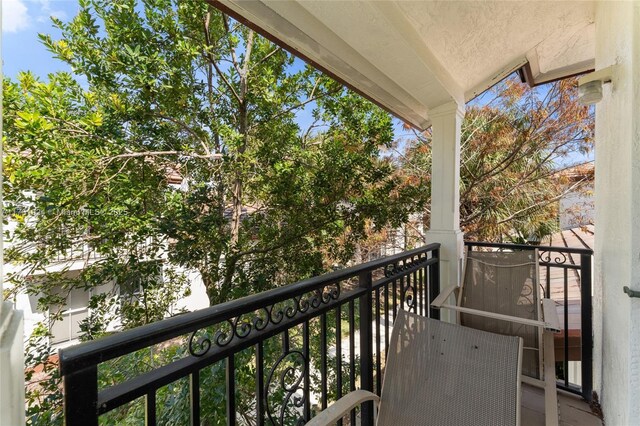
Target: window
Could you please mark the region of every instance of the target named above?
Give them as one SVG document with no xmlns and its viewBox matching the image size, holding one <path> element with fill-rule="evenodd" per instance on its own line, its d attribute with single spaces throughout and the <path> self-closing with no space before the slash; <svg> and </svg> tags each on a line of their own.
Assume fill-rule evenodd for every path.
<svg viewBox="0 0 640 426">
<path fill-rule="evenodd" d="M 72 289 L 66 299 L 66 303 L 62 307 L 58 306 L 52 306 L 49 311 L 51 315 L 61 310 L 62 317 L 51 324 L 51 331 L 53 336 L 51 340 L 52 344 L 68 342 L 78 338 L 81 334 L 80 323 L 87 318 L 88 312 L 88 305 L 91 295 L 89 291 L 82 289 Z"/>
<path fill-rule="evenodd" d="M 141 263 L 139 269 L 131 272 L 119 285 L 121 298 L 127 297 L 130 299 L 140 297 L 143 288 L 151 284 L 160 283 L 164 281 L 162 267 L 162 263 L 158 261 L 149 261 Z"/>
</svg>

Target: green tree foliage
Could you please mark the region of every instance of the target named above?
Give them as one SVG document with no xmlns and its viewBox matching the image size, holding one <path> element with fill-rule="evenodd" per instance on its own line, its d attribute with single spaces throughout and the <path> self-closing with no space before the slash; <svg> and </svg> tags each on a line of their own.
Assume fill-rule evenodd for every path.
<svg viewBox="0 0 640 426">
<path fill-rule="evenodd" d="M 155 236 L 167 247 L 170 262 L 200 271 L 212 304 L 318 273 L 324 269 L 321 253 L 329 251 L 344 261 L 350 256 L 349 243 L 361 235 L 367 218 L 379 223 L 402 222 L 401 206 L 411 199 L 409 190 L 390 200 L 388 194 L 396 185 L 390 163 L 378 160 L 379 148 L 392 142 L 391 120 L 387 114 L 312 69 L 299 67 L 290 55 L 202 2 L 132 1 L 104 2 L 82 2 L 78 16 L 68 23 L 54 21 L 63 34 L 59 41 L 43 35 L 43 41 L 56 56 L 70 64 L 75 72 L 86 77 L 101 121 L 92 123 L 100 129 L 86 135 L 101 153 L 87 163 L 102 165 L 89 176 L 84 172 L 87 202 L 101 205 L 107 185 L 116 186 L 122 197 L 112 204 L 125 211 L 126 219 L 101 221 L 91 225 L 91 234 L 112 244 L 112 235 L 128 239 L 132 229 L 144 224 L 143 237 Z M 313 105 L 313 116 L 321 130 L 302 133 L 295 114 L 307 105 Z M 177 190 L 166 183 L 167 171 L 179 176 L 184 186 Z M 333 247 L 335 238 L 348 232 L 350 239 L 340 247 Z M 47 194 L 54 204 L 80 201 L 75 195 L 64 200 Z M 105 134 L 103 141 L 94 134 Z M 95 175 L 104 168 L 101 178 Z"/>
<path fill-rule="evenodd" d="M 568 171 L 578 165 L 593 148 L 594 122 L 591 109 L 577 102 L 577 83 L 572 79 L 560 81 L 534 90 L 514 79 L 508 79 L 486 94 L 482 101 L 468 105 L 462 129 L 461 144 L 460 195 L 460 223 L 466 239 L 481 241 L 501 241 L 522 242 L 539 240 L 558 229 L 558 200 L 568 192 L 587 190 L 594 180 L 591 172 L 580 175 L 578 180 L 571 180 Z M 430 132 L 416 133 L 416 139 L 408 144 L 398 170 L 404 177 L 407 185 L 423 184 L 425 203 L 429 205 L 430 193 L 431 145 Z M 427 210 L 423 219 L 426 226 L 430 218 Z"/>
<path fill-rule="evenodd" d="M 16 268 L 10 276 L 14 293 L 24 291 L 38 299 L 39 309 L 49 313 L 48 322 L 36 330 L 30 348 L 28 379 L 40 382 L 28 388 L 30 423 L 59 423 L 61 407 L 57 375 L 47 342 L 52 324 L 62 318 L 65 303 L 74 291 L 91 292 L 91 314 L 82 325 L 85 339 L 92 339 L 114 329 L 149 323 L 173 314 L 176 300 L 190 292 L 184 271 L 197 270 L 203 279 L 211 305 L 321 273 L 333 262 L 345 263 L 371 223 L 381 226 L 401 224 L 417 205 L 416 187 L 402 187 L 391 161 L 380 158 L 380 149 L 391 144 L 393 133 L 389 115 L 311 68 L 304 67 L 285 51 L 201 1 L 121 0 L 112 2 L 81 0 L 78 15 L 69 22 L 53 21 L 63 36 L 58 40 L 43 34 L 40 39 L 56 57 L 70 65 L 74 74 L 56 73 L 43 80 L 26 71 L 15 81 L 4 79 L 5 202 L 16 225 L 10 232 L 11 245 L 4 258 Z M 312 123 L 306 130 L 299 126 L 301 116 L 311 115 Z M 79 273 L 72 273 L 72 261 L 82 263 Z M 34 367 L 46 366 L 44 377 L 35 373 Z"/>
</svg>

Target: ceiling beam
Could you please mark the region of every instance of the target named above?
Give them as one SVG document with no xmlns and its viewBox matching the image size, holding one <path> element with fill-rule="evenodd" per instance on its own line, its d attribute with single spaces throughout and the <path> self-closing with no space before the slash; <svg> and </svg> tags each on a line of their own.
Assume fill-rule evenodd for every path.
<svg viewBox="0 0 640 426">
<path fill-rule="evenodd" d="M 465 101 L 464 92 L 460 86 L 453 78 L 449 72 L 442 64 L 432 52 L 403 12 L 397 5 L 395 1 L 375 1 L 370 3 L 374 7 L 378 9 L 385 17 L 388 23 L 394 28 L 397 33 L 415 53 L 422 63 L 430 72 L 451 97 L 451 100 L 455 101 L 460 105 L 464 105 Z M 429 100 L 421 100 L 426 103 Z"/>
<path fill-rule="evenodd" d="M 488 78 L 483 81 L 470 90 L 465 93 L 465 101 L 467 102 L 475 98 L 498 83 L 511 74 L 519 70 L 523 67 L 528 64 L 527 59 L 523 57 L 515 60 L 495 72 Z"/>
<path fill-rule="evenodd" d="M 357 69 L 334 55 L 323 46 L 281 16 L 263 1 L 213 0 L 207 0 L 211 5 L 245 25 L 281 47 L 367 99 L 408 124 L 419 129 L 424 129 L 430 125 L 425 107 L 420 108 L 420 102 L 414 99 L 398 99 L 398 95 L 405 94 L 410 97 L 407 92 L 386 76 L 382 74 L 376 78 L 386 80 L 375 86 L 357 83 L 371 80 Z M 314 58 L 318 56 L 322 58 L 330 56 L 334 59 L 330 65 L 327 60 L 322 63 Z M 296 2 L 284 2 L 289 8 Z M 362 62 L 367 60 L 361 57 Z"/>
</svg>

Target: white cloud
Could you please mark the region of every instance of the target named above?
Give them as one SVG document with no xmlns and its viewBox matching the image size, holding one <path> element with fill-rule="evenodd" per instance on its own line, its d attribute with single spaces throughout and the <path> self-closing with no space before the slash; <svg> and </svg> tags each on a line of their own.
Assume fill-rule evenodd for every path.
<svg viewBox="0 0 640 426">
<path fill-rule="evenodd" d="M 50 0 L 39 0 L 36 2 L 40 4 L 40 14 L 37 18 L 37 21 L 41 23 L 46 23 L 50 21 L 50 17 L 55 17 L 61 20 L 65 20 L 67 17 L 66 13 L 62 10 L 57 10 L 52 8 Z"/>
<path fill-rule="evenodd" d="M 22 0 L 2 0 L 2 33 L 14 33 L 27 28 L 30 23 L 30 19 L 27 8 Z"/>
</svg>

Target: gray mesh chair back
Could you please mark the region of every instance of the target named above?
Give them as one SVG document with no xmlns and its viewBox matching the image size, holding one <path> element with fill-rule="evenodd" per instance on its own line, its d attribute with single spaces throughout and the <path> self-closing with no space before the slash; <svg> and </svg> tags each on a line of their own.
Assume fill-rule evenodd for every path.
<svg viewBox="0 0 640 426">
<path fill-rule="evenodd" d="M 387 357 L 377 425 L 422 426 L 426 425 L 453 426 L 476 425 L 513 425 L 519 423 L 520 397 L 520 370 L 522 351 L 522 341 L 519 337 L 499 335 L 443 322 L 400 311 L 393 328 Z"/>
<path fill-rule="evenodd" d="M 484 252 L 468 251 L 462 290 L 459 297 L 458 305 L 467 308 L 534 320 L 541 320 L 538 277 L 537 251 L 501 252 Z M 523 374 L 537 379 L 541 379 L 541 353 L 542 331 L 539 327 L 475 315 L 460 312 L 459 317 L 461 325 L 494 333 L 522 337 L 524 342 L 524 354 L 522 368 Z"/>
</svg>

